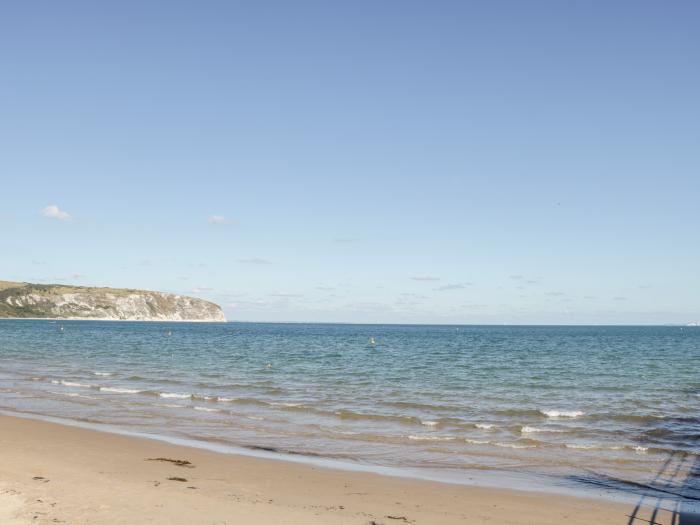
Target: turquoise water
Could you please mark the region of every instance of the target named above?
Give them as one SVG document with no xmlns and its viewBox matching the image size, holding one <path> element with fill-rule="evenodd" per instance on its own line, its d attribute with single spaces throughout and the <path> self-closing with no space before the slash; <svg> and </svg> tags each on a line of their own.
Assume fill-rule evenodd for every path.
<svg viewBox="0 0 700 525">
<path fill-rule="evenodd" d="M 572 480 L 627 480 L 646 484 L 671 456 L 693 458 L 700 453 L 700 328 L 660 327 L 535 327 L 276 324 L 230 323 L 226 324 L 20 321 L 0 320 L 0 409 L 109 425 L 129 430 L 196 441 L 336 459 L 364 464 L 419 469 L 456 478 L 474 475 L 474 471 L 515 472 Z"/>
</svg>

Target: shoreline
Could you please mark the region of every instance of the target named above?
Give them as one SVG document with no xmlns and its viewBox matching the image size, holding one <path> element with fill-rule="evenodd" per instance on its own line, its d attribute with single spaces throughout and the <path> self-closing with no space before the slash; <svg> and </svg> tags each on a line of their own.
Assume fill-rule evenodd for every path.
<svg viewBox="0 0 700 525">
<path fill-rule="evenodd" d="M 5 417 L 19 418 L 101 433 L 159 442 L 230 456 L 240 456 L 353 473 L 363 473 L 389 477 L 467 487 L 474 487 L 486 489 L 506 489 L 512 491 L 530 493 L 534 492 L 552 496 L 562 495 L 576 498 L 606 501 L 616 503 L 633 503 L 640 495 L 629 492 L 607 490 L 574 483 L 565 484 L 562 478 L 552 475 L 500 470 L 492 470 L 464 469 L 460 471 L 449 471 L 452 475 L 446 475 L 444 470 L 433 470 L 417 467 L 413 468 L 375 464 L 344 458 L 337 458 L 315 454 L 307 454 L 264 446 L 251 446 L 226 444 L 219 442 L 175 437 L 164 434 L 153 434 L 131 430 L 103 423 L 87 422 L 34 413 L 0 409 L 0 418 Z"/>
<path fill-rule="evenodd" d="M 401 523 L 450 524 L 455 523 L 554 524 L 626 523 L 634 509 L 634 504 L 548 493 L 452 484 L 368 472 L 343 470 L 301 462 L 218 452 L 141 437 L 129 436 L 11 415 L 0 415 L 0 516 L 6 524 L 45 523 L 139 523 L 147 520 L 153 523 L 275 523 L 337 523 L 378 524 Z M 660 510 L 656 516 L 657 523 L 671 523 L 672 513 Z M 636 516 L 651 516 L 652 509 L 642 509 Z"/>
</svg>

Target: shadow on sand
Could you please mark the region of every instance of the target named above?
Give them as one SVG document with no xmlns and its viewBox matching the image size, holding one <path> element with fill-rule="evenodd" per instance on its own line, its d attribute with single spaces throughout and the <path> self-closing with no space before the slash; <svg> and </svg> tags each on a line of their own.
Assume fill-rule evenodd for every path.
<svg viewBox="0 0 700 525">
<path fill-rule="evenodd" d="M 700 456 L 684 452 L 671 453 L 652 480 L 647 483 L 639 483 L 591 472 L 589 476 L 577 476 L 570 478 L 576 481 L 608 490 L 630 492 L 641 496 L 629 516 L 626 525 L 700 525 Z"/>
</svg>

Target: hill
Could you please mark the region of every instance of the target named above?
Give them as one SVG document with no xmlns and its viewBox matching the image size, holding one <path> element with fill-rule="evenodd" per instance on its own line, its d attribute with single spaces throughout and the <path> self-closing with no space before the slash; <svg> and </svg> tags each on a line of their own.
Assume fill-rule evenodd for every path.
<svg viewBox="0 0 700 525">
<path fill-rule="evenodd" d="M 225 322 L 226 320 L 221 307 L 212 302 L 196 298 L 169 293 L 141 290 L 24 283 L 0 281 L 0 318 L 43 318 L 164 321 L 196 321 Z"/>
</svg>

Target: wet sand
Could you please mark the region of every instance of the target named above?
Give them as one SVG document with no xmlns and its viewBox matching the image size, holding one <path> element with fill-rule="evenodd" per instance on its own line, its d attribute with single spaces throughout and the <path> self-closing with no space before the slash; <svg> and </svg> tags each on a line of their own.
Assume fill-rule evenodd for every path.
<svg viewBox="0 0 700 525">
<path fill-rule="evenodd" d="M 36 523 L 101 524 L 231 524 L 236 523 L 275 524 L 464 524 L 610 524 L 623 525 L 629 522 L 634 505 L 542 493 L 470 487 L 333 469 L 284 461 L 218 453 L 146 439 L 119 435 L 10 416 L 0 416 L 0 523 L 8 525 Z M 652 509 L 640 509 L 634 523 L 648 523 Z M 673 523 L 671 512 L 657 512 L 654 523 Z"/>
</svg>

